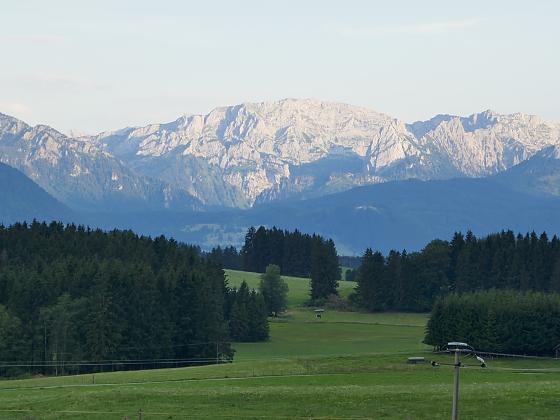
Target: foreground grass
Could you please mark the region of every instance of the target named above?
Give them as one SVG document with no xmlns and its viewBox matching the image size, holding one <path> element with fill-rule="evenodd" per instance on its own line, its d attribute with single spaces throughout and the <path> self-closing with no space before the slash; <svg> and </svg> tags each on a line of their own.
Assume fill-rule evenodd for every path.
<svg viewBox="0 0 560 420">
<path fill-rule="evenodd" d="M 450 413 L 452 371 L 450 367 L 433 368 L 427 364 L 412 366 L 405 363 L 407 355 L 370 355 L 339 357 L 297 358 L 286 360 L 266 360 L 205 367 L 97 374 L 96 385 L 91 385 L 91 375 L 0 382 L 0 416 L 7 418 L 84 418 L 136 416 L 139 409 L 143 410 L 145 418 L 218 418 L 223 417 L 262 418 L 447 418 Z M 526 367 L 560 369 L 558 362 L 510 361 L 492 361 L 488 370 L 475 367 L 463 369 L 461 373 L 461 418 L 557 418 L 560 402 L 557 397 L 560 386 L 560 373 L 520 372 L 501 369 Z M 445 356 L 438 356 L 439 360 L 446 361 Z"/>
</svg>

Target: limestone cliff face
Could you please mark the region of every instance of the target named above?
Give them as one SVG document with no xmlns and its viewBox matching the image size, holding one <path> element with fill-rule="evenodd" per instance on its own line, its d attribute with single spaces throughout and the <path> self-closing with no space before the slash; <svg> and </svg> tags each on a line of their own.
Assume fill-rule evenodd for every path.
<svg viewBox="0 0 560 420">
<path fill-rule="evenodd" d="M 206 115 L 184 116 L 173 122 L 100 134 L 91 140 L 104 150 L 120 158 L 140 173 L 161 179 L 187 191 L 207 204 L 243 207 L 267 201 L 291 197 L 310 197 L 348 189 L 355 186 L 409 178 L 428 179 L 443 179 L 460 176 L 479 177 L 500 172 L 528 158 L 544 147 L 560 143 L 560 125 L 541 121 L 538 117 L 521 114 L 503 115 L 488 111 L 466 117 L 439 115 L 428 121 L 407 124 L 375 111 L 345 104 L 306 100 L 285 99 L 277 102 L 250 103 L 215 109 Z"/>
<path fill-rule="evenodd" d="M 242 208 L 276 200 L 317 197 L 359 186 L 412 178 L 426 180 L 460 177 L 482 177 L 499 173 L 531 157 L 546 147 L 560 144 L 560 125 L 543 121 L 537 117 L 523 114 L 503 115 L 488 111 L 466 117 L 439 115 L 429 120 L 408 124 L 372 110 L 345 104 L 310 100 L 285 99 L 277 102 L 249 103 L 215 109 L 206 115 L 184 116 L 169 123 L 126 128 L 93 136 L 68 137 L 47 126 L 32 127 L 14 118 L 0 115 L 0 160 L 21 170 L 59 200 L 76 207 L 121 208 L 196 208 L 200 205 L 238 207 Z"/>
<path fill-rule="evenodd" d="M 70 138 L 47 126 L 40 125 L 32 127 L 17 119 L 0 114 L 0 161 L 20 170 L 54 197 L 73 208 L 87 210 L 129 210 L 142 206 L 149 209 L 168 208 L 176 206 L 182 208 L 192 208 L 198 202 L 183 191 L 176 189 L 161 181 L 148 178 L 135 173 L 119 160 L 100 148 L 94 143 L 85 138 L 77 139 Z"/>
</svg>

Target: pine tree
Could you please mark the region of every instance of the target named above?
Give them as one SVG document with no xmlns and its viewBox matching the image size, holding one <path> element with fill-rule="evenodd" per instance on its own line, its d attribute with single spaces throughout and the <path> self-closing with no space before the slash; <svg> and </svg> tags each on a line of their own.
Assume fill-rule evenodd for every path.
<svg viewBox="0 0 560 420">
<path fill-rule="evenodd" d="M 396 251 L 390 251 L 386 261 L 386 265 L 384 273 L 384 281 L 379 292 L 380 300 L 384 302 L 384 309 L 394 309 L 399 308 L 402 295 L 402 267 L 401 254 Z"/>
<path fill-rule="evenodd" d="M 263 341 L 269 339 L 269 327 L 267 315 L 267 310 L 264 299 L 262 295 L 253 290 L 250 294 L 248 309 L 248 316 L 249 320 L 248 322 L 249 334 L 248 334 L 250 341 Z"/>
<path fill-rule="evenodd" d="M 244 280 L 236 293 L 236 297 L 231 311 L 230 322 L 230 335 L 233 340 L 242 342 L 249 341 L 250 337 L 249 336 L 250 332 L 249 327 L 249 317 L 248 308 L 250 296 L 249 289 L 246 282 Z"/>
<path fill-rule="evenodd" d="M 558 293 L 560 293 L 560 256 L 558 257 L 557 257 L 555 262 L 553 268 L 550 280 L 550 291 Z"/>
<path fill-rule="evenodd" d="M 341 272 L 338 263 L 338 258 L 333 240 L 325 241 L 319 237 L 315 237 L 311 258 L 311 300 L 324 299 L 331 295 L 337 295 L 338 280 L 341 276 Z"/>
<path fill-rule="evenodd" d="M 453 287 L 456 292 L 462 292 L 479 289 L 480 279 L 480 271 L 478 265 L 478 243 L 476 238 L 472 232 L 468 231 L 465 239 L 465 243 L 457 257 L 456 266 L 454 272 L 455 277 Z"/>
<path fill-rule="evenodd" d="M 280 267 L 273 264 L 271 264 L 266 267 L 266 272 L 261 275 L 260 283 L 259 287 L 260 293 L 264 299 L 268 314 L 275 316 L 284 311 L 287 305 L 287 301 L 288 285 L 282 278 L 280 275 Z"/>
<path fill-rule="evenodd" d="M 451 290 L 453 291 L 457 290 L 456 284 L 457 266 L 459 256 L 464 248 L 465 242 L 464 237 L 461 232 L 455 232 L 453 237 L 450 243 L 450 258 L 448 274 L 450 285 Z"/>
<path fill-rule="evenodd" d="M 386 306 L 379 292 L 379 287 L 383 284 L 385 273 L 385 261 L 383 255 L 378 252 L 374 252 L 368 248 L 362 258 L 362 263 L 358 270 L 357 279 L 357 285 L 356 290 L 357 300 L 362 307 L 370 311 L 383 310 Z"/>
<path fill-rule="evenodd" d="M 256 264 L 255 248 L 254 239 L 256 230 L 252 225 L 248 230 L 245 236 L 245 241 L 240 253 L 242 257 L 243 263 L 243 270 L 252 272 L 256 271 L 257 262 Z"/>
<path fill-rule="evenodd" d="M 96 279 L 94 279 L 95 285 L 86 303 L 86 309 L 88 314 L 88 318 L 85 330 L 87 352 L 86 357 L 90 360 L 98 361 L 103 360 L 107 360 L 115 357 L 121 342 L 124 329 L 124 321 L 119 315 L 119 308 L 115 303 L 110 284 L 109 276 L 115 277 L 116 273 L 111 273 L 111 267 L 105 265 L 100 268 L 106 272 L 101 271 Z"/>
</svg>

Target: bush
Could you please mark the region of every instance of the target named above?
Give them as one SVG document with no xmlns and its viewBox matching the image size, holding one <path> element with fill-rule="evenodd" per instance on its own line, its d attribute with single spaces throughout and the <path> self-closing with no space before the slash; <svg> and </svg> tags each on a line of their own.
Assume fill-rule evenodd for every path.
<svg viewBox="0 0 560 420">
<path fill-rule="evenodd" d="M 337 295 L 332 294 L 327 297 L 327 298 L 324 305 L 327 308 L 335 310 L 347 311 L 351 309 L 351 305 L 348 299 L 343 298 Z"/>
</svg>

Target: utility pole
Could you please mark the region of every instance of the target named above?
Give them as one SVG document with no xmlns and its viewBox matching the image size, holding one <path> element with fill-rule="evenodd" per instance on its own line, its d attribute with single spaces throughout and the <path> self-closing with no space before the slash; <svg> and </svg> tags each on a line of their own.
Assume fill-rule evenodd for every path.
<svg viewBox="0 0 560 420">
<path fill-rule="evenodd" d="M 219 343 L 217 340 L 216 345 L 216 364 L 219 364 Z"/>
<path fill-rule="evenodd" d="M 463 342 L 449 342 L 447 345 L 447 352 L 454 352 L 454 379 L 453 396 L 452 413 L 451 420 L 458 420 L 458 409 L 459 387 L 459 371 L 462 365 L 460 359 L 460 353 L 468 353 L 475 356 L 478 362 L 480 362 L 480 367 L 485 368 L 486 366 L 484 359 L 477 355 L 473 347 Z M 410 357 L 408 360 L 409 363 L 418 363 L 418 361 L 425 361 L 424 357 Z M 435 367 L 441 364 L 435 360 L 431 360 L 431 365 Z M 447 363 L 442 363 L 445 365 L 450 365 Z"/>
<path fill-rule="evenodd" d="M 452 416 L 452 420 L 458 420 L 458 404 L 459 382 L 459 370 L 461 365 L 460 362 L 460 351 L 459 347 L 455 347 L 454 366 L 454 384 L 453 395 Z"/>
<path fill-rule="evenodd" d="M 459 387 L 459 371 L 462 365 L 460 359 L 460 353 L 469 353 L 475 356 L 482 368 L 486 367 L 485 361 L 480 357 L 476 354 L 474 348 L 467 344 L 462 342 L 450 342 L 446 345 L 449 351 L 454 351 L 454 384 L 453 395 L 452 416 L 452 420 L 458 420 L 458 409 Z"/>
</svg>

